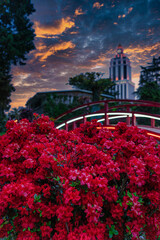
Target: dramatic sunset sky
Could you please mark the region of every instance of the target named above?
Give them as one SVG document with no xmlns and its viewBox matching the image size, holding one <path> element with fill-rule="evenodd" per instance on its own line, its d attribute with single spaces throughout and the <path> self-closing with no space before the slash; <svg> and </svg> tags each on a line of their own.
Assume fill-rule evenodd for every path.
<svg viewBox="0 0 160 240">
<path fill-rule="evenodd" d="M 109 77 L 109 63 L 111 58 L 115 55 L 117 46 L 120 42 L 124 49 L 124 52 L 131 62 L 132 70 L 132 79 L 138 87 L 140 67 L 147 65 L 147 63 L 152 61 L 153 56 L 158 57 L 160 54 L 160 0 L 104 0 L 100 1 L 92 0 L 31 0 L 36 10 L 30 17 L 36 34 L 35 41 L 36 50 L 29 53 L 27 57 L 28 59 L 25 66 L 17 66 L 12 68 L 13 79 L 12 81 L 16 89 L 12 96 L 12 100 L 11 107 L 25 106 L 27 100 L 38 92 L 56 90 L 62 90 L 72 88 L 66 84 L 69 78 L 81 73 L 90 72 L 100 72 L 105 73 L 104 77 Z"/>
</svg>

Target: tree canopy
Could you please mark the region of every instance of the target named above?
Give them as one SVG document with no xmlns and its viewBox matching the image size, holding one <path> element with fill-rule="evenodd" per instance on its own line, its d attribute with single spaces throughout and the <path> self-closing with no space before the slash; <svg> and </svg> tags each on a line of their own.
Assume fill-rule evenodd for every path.
<svg viewBox="0 0 160 240">
<path fill-rule="evenodd" d="M 153 58 L 152 62 L 151 64 L 145 67 L 140 67 L 142 68 L 140 76 L 139 85 L 139 86 L 136 92 L 135 93 L 140 100 L 145 100 L 157 102 L 160 102 L 160 73 L 159 75 L 160 69 L 160 57 L 158 58 Z M 140 107 L 139 107 L 139 111 L 141 111 L 141 110 L 155 114 L 160 114 L 160 111 L 156 108 L 149 108 L 145 107 L 145 109 Z"/>
<path fill-rule="evenodd" d="M 144 67 L 140 67 L 142 68 L 140 77 L 139 86 L 136 92 L 135 92 L 139 99 L 142 100 L 156 101 L 160 102 L 160 73 L 159 75 L 160 69 L 160 57 L 158 58 L 153 58 L 152 63 L 149 64 L 151 65 Z"/>
<path fill-rule="evenodd" d="M 138 88 L 136 93 L 138 96 L 140 100 L 146 100 L 151 101 L 160 102 L 160 86 L 157 82 L 153 81 L 154 82 L 147 82 L 143 85 Z"/>
<path fill-rule="evenodd" d="M 83 89 L 92 91 L 93 95 L 93 101 L 97 101 L 100 100 L 100 94 L 108 94 L 113 96 L 117 95 L 116 94 L 114 90 L 115 83 L 110 80 L 111 79 L 106 78 L 102 78 L 103 74 L 98 72 L 85 72 L 87 73 L 82 73 L 73 77 L 69 78 L 69 84 L 80 89 Z"/>
<path fill-rule="evenodd" d="M 26 56 L 27 53 L 35 48 L 33 41 L 35 36 L 34 31 L 32 28 L 32 23 L 30 22 L 29 15 L 33 13 L 35 10 L 30 0 L 20 0 L 22 1 L 17 0 L 11 1 L 13 0 L 1 0 L 0 3 L 0 109 L 1 113 L 5 110 L 9 109 L 10 97 L 12 91 L 14 91 L 14 88 L 11 82 L 11 77 L 10 72 L 12 64 L 16 65 L 18 63 L 21 65 L 25 64 Z"/>
</svg>

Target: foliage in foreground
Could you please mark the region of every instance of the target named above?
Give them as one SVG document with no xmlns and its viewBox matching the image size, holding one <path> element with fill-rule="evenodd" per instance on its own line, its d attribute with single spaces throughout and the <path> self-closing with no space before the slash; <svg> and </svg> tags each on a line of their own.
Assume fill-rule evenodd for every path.
<svg viewBox="0 0 160 240">
<path fill-rule="evenodd" d="M 10 120 L 7 124 L 8 130 L 6 134 L 0 137 L 0 182 L 1 186 L 0 197 L 0 238 L 10 236 L 18 240 L 25 239 L 80 240 L 103 240 L 111 239 L 115 240 L 126 239 L 140 239 L 139 237 L 145 233 L 146 239 L 153 240 L 157 239 L 160 234 L 160 213 L 159 209 L 160 201 L 160 147 L 154 139 L 147 136 L 146 132 L 135 127 L 128 127 L 123 123 L 118 124 L 114 133 L 104 129 L 98 130 L 96 127 L 101 125 L 94 121 L 81 126 L 72 132 L 68 132 L 55 129 L 53 122 L 50 122 L 48 117 L 42 116 L 31 123 L 27 120 L 22 120 L 18 123 Z"/>
</svg>

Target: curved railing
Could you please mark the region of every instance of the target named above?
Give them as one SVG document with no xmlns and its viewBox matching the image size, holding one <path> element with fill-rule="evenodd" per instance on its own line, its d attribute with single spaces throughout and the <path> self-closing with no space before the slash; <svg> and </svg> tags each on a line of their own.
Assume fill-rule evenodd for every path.
<svg viewBox="0 0 160 240">
<path fill-rule="evenodd" d="M 160 103 L 148 101 L 138 100 L 130 100 L 114 99 L 116 100 L 110 99 L 112 100 L 106 100 L 95 102 L 88 103 L 77 107 L 70 110 L 57 117 L 55 121 L 56 127 L 56 128 L 61 129 L 59 128 L 64 128 L 67 130 L 71 129 L 75 129 L 77 127 L 77 123 L 84 123 L 89 120 L 95 118 L 105 126 L 109 126 L 110 125 L 112 120 L 115 119 L 126 119 L 127 125 L 133 125 L 133 126 L 137 125 L 137 119 L 143 118 L 144 119 L 150 119 L 150 123 L 149 127 L 154 128 L 156 128 L 155 121 L 157 122 L 160 127 L 160 115 L 156 114 L 152 114 L 144 112 L 134 111 L 135 109 L 133 108 L 141 107 L 145 108 L 146 107 L 153 107 L 159 109 L 160 109 Z M 86 109 L 88 110 L 83 112 L 83 113 L 73 117 L 69 118 L 66 117 L 71 115 L 69 114 L 75 114 L 77 111 Z M 93 106 L 96 106 L 99 105 L 98 109 L 97 109 Z M 63 120 L 64 116 L 66 118 Z"/>
<path fill-rule="evenodd" d="M 112 99 L 108 100 L 103 100 L 95 102 L 88 103 L 71 109 L 60 115 L 54 120 L 57 121 L 63 117 L 68 115 L 69 114 L 81 109 L 87 108 L 93 106 L 101 104 L 104 104 L 104 106 L 107 111 L 116 108 L 123 108 L 138 107 L 142 107 L 140 106 L 147 107 L 153 107 L 160 108 L 160 103 L 150 101 L 138 100 L 114 99 L 115 100 Z M 113 106 L 109 106 L 110 103 L 127 103 L 129 104 L 117 105 Z"/>
</svg>

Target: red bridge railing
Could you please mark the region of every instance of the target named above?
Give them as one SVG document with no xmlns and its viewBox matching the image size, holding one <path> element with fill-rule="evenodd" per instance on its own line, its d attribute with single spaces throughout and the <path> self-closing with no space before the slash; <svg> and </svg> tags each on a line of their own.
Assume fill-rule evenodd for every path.
<svg viewBox="0 0 160 240">
<path fill-rule="evenodd" d="M 148 127 L 156 129 L 160 132 L 160 128 L 157 126 L 160 126 L 160 114 L 153 114 L 145 112 L 140 111 L 136 111 L 135 108 L 140 107 L 144 109 L 147 107 L 147 109 L 150 108 L 159 109 L 159 113 L 160 111 L 160 103 L 148 101 L 138 100 L 130 100 L 114 99 L 116 100 L 110 99 L 112 100 L 106 100 L 95 102 L 88 103 L 77 107 L 68 111 L 57 117 L 55 121 L 56 127 L 57 129 L 63 128 L 67 130 L 75 129 L 79 123 L 84 123 L 89 120 L 95 118 L 105 126 L 110 126 L 113 119 L 118 119 L 122 121 L 122 118 L 126 120 L 127 125 L 133 125 L 133 126 L 137 125 L 137 119 L 150 119 L 150 124 Z M 80 110 L 84 113 L 77 115 L 76 116 L 76 112 Z M 75 115 L 73 116 L 70 119 L 70 115 Z M 143 127 L 142 125 L 139 126 Z"/>
</svg>

